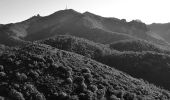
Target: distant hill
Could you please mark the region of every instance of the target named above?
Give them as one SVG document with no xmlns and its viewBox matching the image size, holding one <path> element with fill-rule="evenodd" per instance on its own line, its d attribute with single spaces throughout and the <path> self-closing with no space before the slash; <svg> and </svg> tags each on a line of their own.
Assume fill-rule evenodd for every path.
<svg viewBox="0 0 170 100">
<path fill-rule="evenodd" d="M 112 43 L 108 46 L 113 49 L 115 49 L 119 51 L 131 51 L 138 52 L 147 51 L 151 51 L 161 53 L 165 53 L 170 54 L 170 51 L 164 48 L 162 48 L 162 46 L 154 44 L 153 43 L 142 40 L 120 40 L 122 41 L 117 41 L 113 43 Z"/>
<path fill-rule="evenodd" d="M 114 18 L 107 18 L 96 15 L 89 12 L 81 13 L 75 11 L 71 9 L 67 9 L 69 10 L 61 10 L 54 13 L 48 16 L 44 16 L 44 17 L 38 15 L 30 18 L 22 22 L 4 25 L 0 28 L 0 37 L 3 37 L 3 41 L 0 41 L 0 43 L 6 41 L 8 41 L 8 38 L 11 37 L 19 40 L 34 41 L 44 39 L 55 36 L 56 35 L 62 35 L 67 34 L 91 40 L 92 41 L 101 43 L 106 44 L 108 44 L 116 41 L 128 39 L 134 39 L 138 38 L 153 42 L 158 44 L 165 45 L 169 45 L 167 42 L 162 39 L 158 38 L 156 38 L 153 36 L 146 34 L 148 33 L 148 29 L 146 25 L 144 23 L 134 20 L 130 22 L 126 22 L 126 20 L 122 19 L 122 20 Z"/>
<path fill-rule="evenodd" d="M 92 99 L 99 100 L 117 100 L 121 99 L 126 100 L 153 100 L 157 99 L 166 100 L 170 99 L 170 92 L 143 81 L 132 77 L 122 72 L 110 67 L 85 57 L 72 53 L 50 47 L 51 46 L 37 44 L 29 44 L 20 48 L 17 48 L 9 50 L 0 55 L 0 81 L 1 79 L 0 86 L 0 98 L 7 100 L 94 100 Z"/>
<path fill-rule="evenodd" d="M 163 38 L 168 42 L 170 42 L 170 23 L 161 24 L 157 23 L 153 23 L 153 24 L 148 25 L 148 29 L 149 27 L 151 31 L 159 35 Z"/>
</svg>

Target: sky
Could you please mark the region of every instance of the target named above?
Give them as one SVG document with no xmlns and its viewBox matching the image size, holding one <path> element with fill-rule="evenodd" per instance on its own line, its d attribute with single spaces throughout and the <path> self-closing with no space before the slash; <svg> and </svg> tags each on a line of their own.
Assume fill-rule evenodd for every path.
<svg viewBox="0 0 170 100">
<path fill-rule="evenodd" d="M 170 14 L 169 12 L 170 8 L 169 3 L 170 5 L 170 0 L 0 0 L 0 24 L 4 24 L 11 23 L 19 22 L 27 19 L 34 15 L 40 14 L 42 16 L 46 16 L 51 14 L 57 11 L 65 9 L 67 4 L 69 9 L 73 9 L 77 11 L 82 13 L 86 11 L 88 11 L 95 14 L 100 15 L 104 17 L 113 17 L 121 19 L 125 19 L 128 21 L 134 20 L 138 19 L 148 24 L 155 23 L 165 23 L 170 22 Z"/>
</svg>

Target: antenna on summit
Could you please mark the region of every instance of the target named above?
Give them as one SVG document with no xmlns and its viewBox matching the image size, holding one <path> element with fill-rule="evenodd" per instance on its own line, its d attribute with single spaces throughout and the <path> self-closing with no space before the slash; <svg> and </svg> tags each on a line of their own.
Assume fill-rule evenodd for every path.
<svg viewBox="0 0 170 100">
<path fill-rule="evenodd" d="M 69 2 L 66 2 L 66 6 L 65 10 L 67 10 L 68 9 L 67 4 Z"/>
<path fill-rule="evenodd" d="M 65 8 L 67 11 L 67 5 L 66 3 L 66 8 Z"/>
</svg>

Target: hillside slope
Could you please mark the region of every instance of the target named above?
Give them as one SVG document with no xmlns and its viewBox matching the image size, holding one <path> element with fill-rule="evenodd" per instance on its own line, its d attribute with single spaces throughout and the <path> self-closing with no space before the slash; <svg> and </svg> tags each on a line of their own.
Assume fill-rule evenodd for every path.
<svg viewBox="0 0 170 100">
<path fill-rule="evenodd" d="M 156 46 L 140 41 L 139 44 L 134 44 L 138 46 L 139 46 L 140 49 L 133 48 L 133 46 L 129 46 L 125 52 L 121 52 L 114 50 L 110 50 L 107 46 L 99 44 L 86 40 L 70 36 L 59 36 L 57 37 L 56 37 L 41 41 L 38 43 L 43 43 L 54 47 L 57 48 L 77 53 L 85 56 L 90 57 L 97 61 L 101 62 L 112 67 L 114 67 L 131 75 L 134 77 L 141 78 L 146 80 L 159 86 L 161 86 L 167 89 L 170 89 L 169 83 L 170 79 L 168 76 L 170 76 L 170 71 L 169 67 L 170 61 L 169 51 L 163 50 L 165 49 L 157 48 Z M 133 51 L 128 51 L 128 50 L 132 50 Z M 139 43 L 137 42 L 135 41 L 135 43 Z"/>
<path fill-rule="evenodd" d="M 2 99 L 19 100 L 80 100 L 120 100 L 118 99 L 130 100 L 135 99 L 140 100 L 159 99 L 166 100 L 170 99 L 170 94 L 168 91 L 155 87 L 155 86 L 134 78 L 115 69 L 97 62 L 88 58 L 78 55 L 74 53 L 71 53 L 57 49 L 52 48 L 46 45 L 34 44 L 30 44 L 26 46 L 21 48 L 11 50 L 7 50 L 2 54 L 0 56 L 0 81 L 1 79 L 0 86 L 0 95 Z"/>
<path fill-rule="evenodd" d="M 157 34 L 163 38 L 168 42 L 170 43 L 170 39 L 169 41 L 170 35 L 170 23 L 161 24 L 157 23 L 153 23 L 153 24 L 148 25 L 148 29 L 149 27 L 151 31 Z"/>
<path fill-rule="evenodd" d="M 112 43 L 108 46 L 112 49 L 115 49 L 119 51 L 131 51 L 138 52 L 147 51 L 151 51 L 161 53 L 165 53 L 170 54 L 170 51 L 169 50 L 164 48 L 160 45 L 153 44 L 153 43 L 142 40 L 120 40 L 122 41 L 117 41 L 113 43 Z"/>
<path fill-rule="evenodd" d="M 170 68 L 170 56 L 166 54 L 159 53 L 153 52 L 122 52 L 124 53 L 114 54 L 114 53 L 110 55 L 105 56 L 101 61 L 101 62 L 106 64 L 110 66 L 116 66 L 114 67 L 133 76 L 137 78 L 141 78 L 146 80 L 159 86 L 161 86 L 169 90 L 170 90 L 169 81 L 170 71 L 169 66 Z"/>
<path fill-rule="evenodd" d="M 76 54 L 80 54 L 87 57 L 92 58 L 94 59 L 99 58 L 104 54 L 105 55 L 110 55 L 113 50 L 110 49 L 105 45 L 93 42 L 86 39 L 76 37 L 68 35 L 60 35 L 56 36 L 52 38 L 42 40 L 38 41 L 35 41 L 42 44 L 50 45 L 51 46 L 59 49 L 68 51 L 78 53 Z"/>
</svg>

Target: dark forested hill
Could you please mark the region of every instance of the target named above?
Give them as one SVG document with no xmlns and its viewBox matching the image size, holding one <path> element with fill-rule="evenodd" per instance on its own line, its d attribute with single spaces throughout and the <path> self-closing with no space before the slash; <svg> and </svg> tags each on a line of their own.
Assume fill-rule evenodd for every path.
<svg viewBox="0 0 170 100">
<path fill-rule="evenodd" d="M 121 44 L 117 45 L 116 50 L 112 50 L 107 46 L 100 44 L 95 43 L 81 38 L 77 38 L 72 36 L 57 36 L 57 37 L 46 39 L 47 40 L 37 41 L 40 43 L 46 44 L 56 48 L 73 52 L 80 54 L 84 56 L 93 58 L 95 60 L 103 63 L 112 67 L 114 67 L 131 75 L 135 77 L 141 78 L 153 83 L 159 86 L 161 86 L 167 89 L 170 89 L 169 82 L 170 80 L 168 76 L 170 76 L 170 71 L 169 67 L 170 61 L 169 51 L 160 48 L 155 45 L 152 44 L 141 40 L 135 41 L 120 42 Z M 122 43 L 128 43 L 123 46 L 122 45 Z M 121 50 L 119 51 L 115 51 L 119 49 L 119 45 Z M 123 52 L 119 52 L 121 51 L 125 51 Z"/>
<path fill-rule="evenodd" d="M 39 43 L 49 45 L 51 46 L 59 49 L 68 51 L 77 53 L 87 57 L 93 58 L 94 59 L 99 58 L 103 55 L 105 55 L 112 54 L 110 53 L 114 50 L 109 49 L 108 46 L 101 44 L 90 41 L 85 39 L 72 36 L 68 35 L 61 35 L 51 38 L 39 41 L 36 42 Z"/>
<path fill-rule="evenodd" d="M 119 51 L 132 51 L 137 52 L 148 51 L 152 51 L 162 53 L 166 53 L 170 54 L 170 52 L 166 47 L 164 48 L 163 46 L 159 45 L 157 45 L 153 43 L 147 41 L 141 40 L 120 40 L 122 41 L 117 41 L 115 42 L 110 44 L 109 46 L 111 49 L 115 49 Z"/>
<path fill-rule="evenodd" d="M 166 100 L 170 99 L 170 94 L 168 91 L 155 87 L 155 86 L 141 80 L 136 79 L 115 69 L 97 62 L 86 57 L 81 56 L 74 53 L 72 53 L 53 48 L 49 46 L 45 45 L 35 44 L 29 44 L 21 48 L 18 48 L 7 50 L 0 55 L 0 93 L 1 99 L 16 100 L 77 100 L 117 100 L 121 99 L 128 100 L 132 100 L 136 99 L 138 100 L 153 99 L 151 100 L 158 99 Z"/>
</svg>

